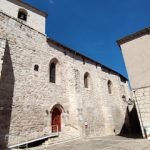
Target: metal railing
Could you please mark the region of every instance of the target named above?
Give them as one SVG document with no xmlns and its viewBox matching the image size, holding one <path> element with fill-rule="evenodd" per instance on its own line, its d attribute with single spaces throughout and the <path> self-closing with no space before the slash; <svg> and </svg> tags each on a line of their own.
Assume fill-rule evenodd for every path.
<svg viewBox="0 0 150 150">
<path fill-rule="evenodd" d="M 8 143 L 7 147 L 10 148 L 14 148 L 18 149 L 22 147 L 23 148 L 28 149 L 30 143 L 36 142 L 42 140 L 52 137 L 57 136 L 59 136 L 59 130 L 57 125 L 52 125 L 51 127 L 50 125 L 49 131 L 46 132 L 48 133 L 43 132 L 41 136 L 41 131 L 40 134 L 37 132 L 35 132 L 31 133 L 33 132 L 28 133 L 30 132 L 25 132 L 21 135 L 15 134 L 16 133 L 12 133 L 5 135 L 0 135 L 0 139 L 1 138 L 5 139 L 5 142 Z"/>
</svg>

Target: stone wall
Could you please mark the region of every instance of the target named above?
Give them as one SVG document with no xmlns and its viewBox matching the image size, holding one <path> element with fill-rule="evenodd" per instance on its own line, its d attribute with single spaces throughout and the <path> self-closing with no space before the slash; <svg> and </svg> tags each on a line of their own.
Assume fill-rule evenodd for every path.
<svg viewBox="0 0 150 150">
<path fill-rule="evenodd" d="M 7 87 L 4 93 L 0 92 L 1 101 L 6 101 L 1 104 L 3 108 L 7 107 L 6 103 L 10 105 L 10 112 L 7 126 L 9 127 L 4 134 L 13 134 L 19 137 L 19 142 L 26 140 L 25 135 L 28 135 L 28 139 L 32 139 L 36 137 L 40 137 L 51 132 L 50 126 L 51 124 L 51 111 L 54 105 L 58 105 L 62 106 L 62 132 L 73 132 L 74 134 L 79 133 L 82 135 L 101 136 L 114 134 L 114 128 L 119 134 L 124 122 L 127 103 L 122 100 L 122 95 L 125 95 L 127 100 L 129 99 L 130 95 L 129 93 L 128 82 L 122 82 L 118 74 L 98 65 L 98 66 L 93 62 L 89 60 L 85 60 L 85 64 L 82 57 L 68 50 L 65 50 L 55 45 L 51 41 L 47 42 L 47 38 L 45 36 L 1 12 L 0 13 L 0 38 L 6 39 L 7 48 L 5 54 L 9 59 L 9 63 L 3 61 L 1 68 L 6 67 L 4 73 L 10 74 L 7 81 L 12 80 L 10 88 L 10 99 L 7 98 Z M 58 59 L 57 68 L 57 72 L 56 74 L 57 78 L 56 83 L 49 83 L 49 64 L 53 58 Z M 84 88 L 84 75 L 87 71 L 89 74 L 89 88 Z M 111 80 L 112 84 L 112 94 L 108 94 L 107 80 Z M 13 141 L 11 137 L 7 143 L 12 144 L 17 143 L 17 141 Z M 36 64 L 40 66 L 38 71 L 34 71 L 34 65 Z M 88 123 L 88 132 L 84 131 L 86 130 L 84 124 L 86 120 Z M 1 122 L 5 122 L 5 118 L 3 117 Z M 1 53 L 3 53 L 2 46 L 0 47 Z M 6 118 L 7 113 L 2 113 Z M 0 90 L 2 90 L 2 86 L 0 86 Z M 2 83 L 3 85 L 7 83 Z M 1 75 L 2 77 L 2 70 Z"/>
<path fill-rule="evenodd" d="M 18 21 L 23 22 L 27 25 L 31 27 L 32 28 L 33 28 L 42 33 L 45 34 L 45 23 L 46 19 L 44 15 L 43 17 L 42 13 L 40 14 L 38 13 L 41 13 L 37 10 L 35 10 L 35 9 L 24 4 L 19 1 L 15 0 L 0 0 L 0 11 L 2 11 L 12 17 L 17 19 L 18 17 L 18 13 L 19 9 L 23 9 L 22 8 L 26 10 L 27 12 L 27 21 L 19 20 L 18 18 Z"/>
<path fill-rule="evenodd" d="M 138 113 L 141 123 L 141 127 L 143 128 L 150 127 L 150 118 L 149 120 L 150 116 L 150 87 L 146 87 L 144 88 L 136 89 L 134 92 L 134 98 L 136 102 L 137 100 L 137 106 L 139 110 L 138 109 Z"/>
</svg>

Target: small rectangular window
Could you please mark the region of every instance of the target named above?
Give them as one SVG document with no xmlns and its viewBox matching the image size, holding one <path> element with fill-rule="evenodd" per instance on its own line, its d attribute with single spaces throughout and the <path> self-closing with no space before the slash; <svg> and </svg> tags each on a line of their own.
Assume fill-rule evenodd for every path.
<svg viewBox="0 0 150 150">
<path fill-rule="evenodd" d="M 39 70 L 39 66 L 37 65 L 35 65 L 34 68 L 35 71 L 38 71 Z"/>
</svg>

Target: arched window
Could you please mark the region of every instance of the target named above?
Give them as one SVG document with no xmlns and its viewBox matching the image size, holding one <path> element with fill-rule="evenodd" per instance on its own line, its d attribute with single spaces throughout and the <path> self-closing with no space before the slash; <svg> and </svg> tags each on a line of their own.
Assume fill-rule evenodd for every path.
<svg viewBox="0 0 150 150">
<path fill-rule="evenodd" d="M 108 88 L 108 93 L 111 94 L 112 94 L 112 82 L 109 80 L 107 84 Z"/>
<path fill-rule="evenodd" d="M 27 11 L 24 9 L 19 9 L 18 14 L 18 18 L 22 20 L 27 21 Z"/>
<path fill-rule="evenodd" d="M 55 83 L 56 81 L 56 64 L 54 62 L 50 64 L 50 82 Z"/>
<path fill-rule="evenodd" d="M 58 83 L 60 79 L 60 66 L 58 60 L 55 58 L 54 58 L 50 61 L 49 70 L 49 81 L 52 83 L 56 83 L 56 81 L 58 85 L 60 83 Z"/>
<path fill-rule="evenodd" d="M 84 76 L 84 87 L 87 88 L 89 87 L 89 73 L 85 73 Z"/>
</svg>

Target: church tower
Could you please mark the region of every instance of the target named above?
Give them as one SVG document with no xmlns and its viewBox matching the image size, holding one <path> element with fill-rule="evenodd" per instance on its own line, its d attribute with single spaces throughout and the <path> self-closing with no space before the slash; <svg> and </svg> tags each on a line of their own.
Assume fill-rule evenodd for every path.
<svg viewBox="0 0 150 150">
<path fill-rule="evenodd" d="M 45 26 L 46 18 L 47 14 L 44 12 L 33 7 L 28 4 L 23 2 L 24 1 L 18 0 L 0 0 L 0 11 L 5 13 L 12 17 L 12 18 L 16 18 L 17 20 L 18 21 L 19 21 L 28 26 L 44 34 L 45 34 Z"/>
</svg>

